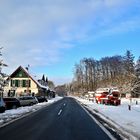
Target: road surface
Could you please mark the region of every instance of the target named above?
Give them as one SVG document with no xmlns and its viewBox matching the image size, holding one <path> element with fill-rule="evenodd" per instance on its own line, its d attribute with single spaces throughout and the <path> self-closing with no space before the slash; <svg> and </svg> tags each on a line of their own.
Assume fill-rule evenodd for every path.
<svg viewBox="0 0 140 140">
<path fill-rule="evenodd" d="M 111 140 L 108 136 L 93 120 L 85 111 L 74 99 L 67 97 L 63 99 L 32 114 L 26 117 L 12 123 L 2 128 L 0 128 L 0 140 Z"/>
</svg>

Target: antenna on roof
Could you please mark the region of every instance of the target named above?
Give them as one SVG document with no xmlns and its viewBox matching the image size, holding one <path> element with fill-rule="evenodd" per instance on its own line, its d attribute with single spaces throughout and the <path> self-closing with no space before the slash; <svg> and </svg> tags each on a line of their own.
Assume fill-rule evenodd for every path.
<svg viewBox="0 0 140 140">
<path fill-rule="evenodd" d="M 28 71 L 30 66 L 29 63 L 27 67 L 24 68 Z"/>
</svg>

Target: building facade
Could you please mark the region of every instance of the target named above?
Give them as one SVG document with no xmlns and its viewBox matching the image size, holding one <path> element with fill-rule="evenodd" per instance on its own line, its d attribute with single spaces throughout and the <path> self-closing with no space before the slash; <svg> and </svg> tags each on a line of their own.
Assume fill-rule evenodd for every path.
<svg viewBox="0 0 140 140">
<path fill-rule="evenodd" d="M 5 86 L 4 91 L 4 96 L 15 96 L 19 97 L 17 96 L 28 95 L 45 95 L 47 92 L 49 88 L 47 86 L 41 85 L 42 84 L 38 82 L 35 78 L 36 77 L 31 76 L 31 74 L 29 74 L 28 70 L 24 68 L 21 66 L 19 66 L 7 79 L 7 86 Z"/>
</svg>

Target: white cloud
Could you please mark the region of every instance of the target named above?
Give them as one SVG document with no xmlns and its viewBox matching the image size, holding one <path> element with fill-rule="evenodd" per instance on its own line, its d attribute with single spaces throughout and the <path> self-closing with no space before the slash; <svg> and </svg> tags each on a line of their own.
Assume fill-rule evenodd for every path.
<svg viewBox="0 0 140 140">
<path fill-rule="evenodd" d="M 139 17 L 136 17 L 136 18 L 125 20 L 127 21 L 122 21 L 118 23 L 114 23 L 108 26 L 102 30 L 102 28 L 97 32 L 93 35 L 92 35 L 86 40 L 85 40 L 86 42 L 91 40 L 95 40 L 105 36 L 110 36 L 118 34 L 124 34 L 122 33 L 132 32 L 140 29 L 140 21 Z"/>
<path fill-rule="evenodd" d="M 138 0 L 78 0 L 74 1 L 70 0 L 26 0 L 22 1 L 12 0 L 1 0 L 0 3 L 0 43 L 4 48 L 4 54 L 3 56 L 5 60 L 9 65 L 9 69 L 15 68 L 19 65 L 24 65 L 31 64 L 34 66 L 52 65 L 57 63 L 63 59 L 63 50 L 72 48 L 74 46 L 73 42 L 81 42 L 90 38 L 94 35 L 99 37 L 105 34 L 113 34 L 113 32 L 123 32 L 127 31 L 132 30 L 132 26 L 139 27 L 139 19 L 133 19 L 135 21 L 125 23 L 129 26 L 125 26 L 123 17 L 131 7 L 134 7 L 140 4 Z M 114 22 L 119 25 L 121 25 L 118 27 L 115 26 Z M 129 20 L 131 21 L 131 16 Z"/>
</svg>

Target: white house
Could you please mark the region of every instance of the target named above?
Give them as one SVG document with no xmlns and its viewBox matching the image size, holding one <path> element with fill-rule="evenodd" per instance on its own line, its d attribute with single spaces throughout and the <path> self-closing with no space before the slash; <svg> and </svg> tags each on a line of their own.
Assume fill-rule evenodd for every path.
<svg viewBox="0 0 140 140">
<path fill-rule="evenodd" d="M 31 74 L 29 74 L 28 70 L 24 68 L 21 66 L 19 66 L 7 79 L 8 83 L 7 86 L 4 87 L 4 96 L 19 96 L 27 94 L 30 95 L 34 94 L 45 95 L 45 94 L 49 88 L 45 84 L 45 86 L 38 82 L 35 78 L 36 77 L 31 76 Z"/>
</svg>

